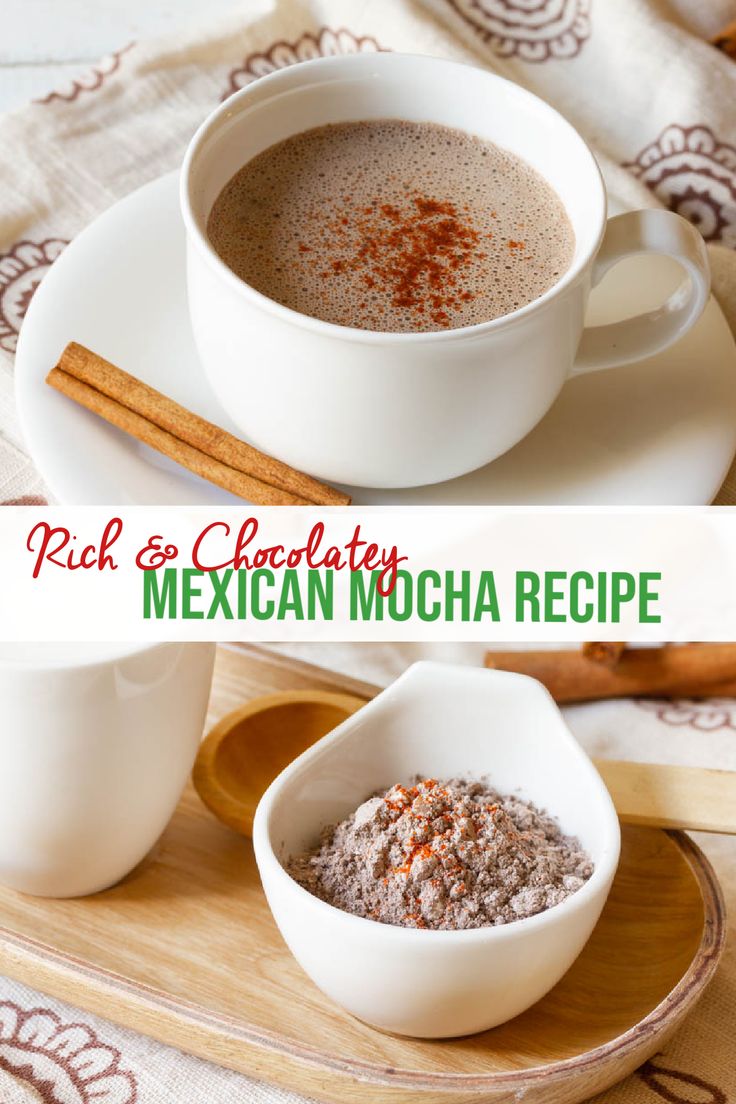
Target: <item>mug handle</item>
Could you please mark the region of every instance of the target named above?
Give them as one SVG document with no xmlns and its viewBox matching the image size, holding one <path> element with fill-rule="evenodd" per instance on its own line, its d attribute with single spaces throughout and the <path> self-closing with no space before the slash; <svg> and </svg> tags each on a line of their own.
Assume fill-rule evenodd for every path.
<svg viewBox="0 0 736 1104">
<path fill-rule="evenodd" d="M 571 377 L 625 364 L 651 356 L 665 349 L 685 334 L 695 323 L 704 309 L 710 292 L 710 274 L 706 247 L 701 234 L 684 218 L 665 210 L 647 209 L 623 214 L 609 218 L 601 247 L 594 263 L 592 285 L 596 285 L 610 268 L 625 257 L 642 253 L 663 254 L 675 258 L 685 271 L 685 279 L 661 307 L 623 321 L 584 328 Z"/>
</svg>

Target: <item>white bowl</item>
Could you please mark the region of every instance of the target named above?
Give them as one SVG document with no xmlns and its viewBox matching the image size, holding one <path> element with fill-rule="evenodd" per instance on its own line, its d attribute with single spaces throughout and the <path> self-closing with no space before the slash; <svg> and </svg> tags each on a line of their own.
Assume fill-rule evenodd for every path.
<svg viewBox="0 0 736 1104">
<path fill-rule="evenodd" d="M 601 778 L 571 734 L 553 700 L 541 684 L 525 676 L 422 661 L 414 665 L 389 688 L 294 761 L 272 783 L 257 807 L 253 832 L 255 854 L 267 899 L 284 939 L 304 970 L 324 993 L 361 1020 L 389 1032 L 425 1038 L 450 1037 L 482 1031 L 519 1015 L 549 991 L 577 958 L 595 926 L 610 889 L 619 858 L 620 830 L 614 806 Z M 369 794 L 414 777 L 485 777 L 502 792 L 516 792 L 555 815 L 564 831 L 577 836 L 594 862 L 594 873 L 579 891 L 546 912 L 502 926 L 456 931 L 408 929 L 354 916 L 325 903 L 301 887 L 285 870 L 282 862 L 314 845 L 323 826 L 345 819 Z"/>
</svg>

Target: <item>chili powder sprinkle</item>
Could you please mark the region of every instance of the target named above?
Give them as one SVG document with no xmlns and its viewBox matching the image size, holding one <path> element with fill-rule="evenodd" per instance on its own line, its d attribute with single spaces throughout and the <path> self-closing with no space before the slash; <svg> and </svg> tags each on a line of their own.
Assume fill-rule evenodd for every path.
<svg viewBox="0 0 736 1104">
<path fill-rule="evenodd" d="M 422 332 L 463 327 L 501 317 L 535 299 L 553 285 L 572 260 L 575 233 L 560 200 L 546 180 L 520 158 L 475 135 L 434 124 L 392 118 L 330 124 L 291 136 L 254 156 L 230 179 L 216 200 L 207 222 L 208 236 L 217 253 L 236 274 L 260 292 L 298 312 L 341 325 L 385 332 Z"/>
<path fill-rule="evenodd" d="M 367 288 L 372 289 L 378 284 L 388 292 L 393 306 L 413 312 L 420 321 L 424 315 L 441 327 L 450 325 L 452 310 L 474 298 L 473 293 L 463 289 L 460 276 L 464 266 L 474 260 L 483 260 L 487 255 L 483 248 L 483 235 L 473 225 L 469 214 L 460 212 L 456 204 L 448 200 L 441 201 L 417 193 L 410 197 L 405 206 L 375 201 L 352 220 L 348 256 L 331 261 L 329 268 L 320 273 L 324 279 L 343 272 L 348 267 L 358 274 Z M 344 245 L 346 219 L 342 218 L 329 227 L 337 237 L 339 245 Z"/>
<path fill-rule="evenodd" d="M 459 779 L 443 782 L 429 778 L 408 786 L 398 784 L 364 802 L 351 817 L 324 832 L 319 848 L 290 862 L 288 871 L 313 894 L 346 911 L 389 924 L 440 929 L 460 929 L 503 924 L 550 908 L 577 890 L 592 873 L 592 864 L 577 840 L 564 834 L 555 820 L 518 796 L 502 796 L 483 783 Z"/>
</svg>

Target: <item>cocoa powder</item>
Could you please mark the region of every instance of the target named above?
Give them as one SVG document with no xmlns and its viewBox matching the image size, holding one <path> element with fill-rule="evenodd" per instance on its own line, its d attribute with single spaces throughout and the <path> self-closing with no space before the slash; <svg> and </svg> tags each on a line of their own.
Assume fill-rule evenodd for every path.
<svg viewBox="0 0 736 1104">
<path fill-rule="evenodd" d="M 591 875 L 594 866 L 576 838 L 565 835 L 553 817 L 517 796 L 500 794 L 485 783 L 456 779 L 445 782 L 425 778 L 410 786 L 397 785 L 368 799 L 342 823 L 325 828 L 317 849 L 292 859 L 286 869 L 308 892 L 345 911 L 383 923 L 408 927 L 457 930 L 504 924 L 533 915 L 556 905 L 580 888 Z"/>
</svg>

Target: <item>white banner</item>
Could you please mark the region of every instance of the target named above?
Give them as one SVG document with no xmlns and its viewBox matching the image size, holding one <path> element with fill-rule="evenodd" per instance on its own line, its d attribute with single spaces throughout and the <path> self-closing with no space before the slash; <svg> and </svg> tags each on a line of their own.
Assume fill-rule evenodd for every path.
<svg viewBox="0 0 736 1104">
<path fill-rule="evenodd" d="M 736 515 L 731 508 L 661 509 L 398 508 L 159 508 L 11 507 L 0 510 L 0 640 L 111 640 L 443 641 L 717 640 L 736 639 Z"/>
</svg>

